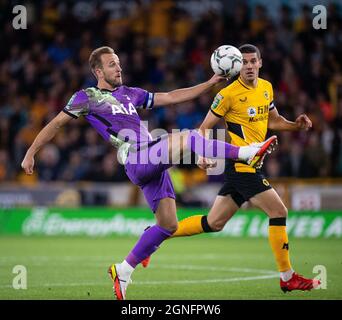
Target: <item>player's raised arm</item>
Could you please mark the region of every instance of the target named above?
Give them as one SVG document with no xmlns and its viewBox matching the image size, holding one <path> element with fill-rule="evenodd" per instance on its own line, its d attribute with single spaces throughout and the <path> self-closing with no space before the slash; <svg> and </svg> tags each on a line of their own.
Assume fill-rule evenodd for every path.
<svg viewBox="0 0 342 320">
<path fill-rule="evenodd" d="M 283 116 L 279 115 L 279 114 L 276 108 L 274 108 L 269 112 L 268 127 L 269 129 L 274 130 L 285 130 L 292 131 L 303 130 L 307 130 L 312 127 L 312 122 L 305 114 L 299 115 L 295 122 L 287 120 Z"/>
<path fill-rule="evenodd" d="M 48 142 L 55 136 L 60 127 L 61 127 L 73 118 L 64 112 L 62 111 L 43 128 L 39 133 L 30 147 L 27 151 L 23 160 L 21 166 L 24 170 L 26 174 L 30 175 L 33 173 L 34 161 L 34 157 L 37 152 Z"/>
<path fill-rule="evenodd" d="M 216 84 L 227 79 L 223 77 L 215 74 L 207 81 L 192 87 L 173 90 L 173 91 L 163 93 L 159 92 L 160 93 L 155 93 L 154 98 L 154 107 L 163 106 L 185 102 L 196 98 L 211 88 Z"/>
</svg>

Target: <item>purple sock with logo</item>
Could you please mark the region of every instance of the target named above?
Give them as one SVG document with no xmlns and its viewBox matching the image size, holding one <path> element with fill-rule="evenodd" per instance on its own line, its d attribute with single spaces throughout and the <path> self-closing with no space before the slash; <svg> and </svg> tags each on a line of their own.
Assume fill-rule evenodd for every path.
<svg viewBox="0 0 342 320">
<path fill-rule="evenodd" d="M 159 245 L 166 239 L 172 235 L 172 233 L 164 228 L 157 225 L 154 225 L 146 230 L 142 235 L 138 241 L 135 246 L 125 259 L 129 265 L 130 265 L 134 268 L 143 260 L 149 256 L 158 249 Z"/>
<path fill-rule="evenodd" d="M 217 158 L 222 159 L 226 158 L 233 159 L 238 159 L 239 147 L 230 144 L 223 141 L 212 139 L 207 139 L 200 135 L 196 130 L 192 130 L 188 137 L 187 144 L 188 148 L 197 154 L 204 157 L 209 158 Z"/>
</svg>

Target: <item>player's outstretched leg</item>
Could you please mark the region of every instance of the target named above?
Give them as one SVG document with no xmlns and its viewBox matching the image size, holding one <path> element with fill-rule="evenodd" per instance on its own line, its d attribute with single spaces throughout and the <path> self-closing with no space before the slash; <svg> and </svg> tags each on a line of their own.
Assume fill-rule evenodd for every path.
<svg viewBox="0 0 342 320">
<path fill-rule="evenodd" d="M 261 143 L 256 143 L 246 146 L 238 147 L 225 142 L 213 139 L 206 139 L 195 130 L 191 130 L 187 138 L 187 147 L 194 152 L 202 157 L 211 158 L 221 159 L 225 158 L 243 161 L 255 168 L 260 167 L 264 158 L 266 154 L 271 152 L 277 143 L 277 137 L 273 136 Z"/>
<path fill-rule="evenodd" d="M 212 207 L 207 215 L 194 215 L 186 218 L 178 222 L 178 227 L 176 231 L 172 235 L 169 239 L 176 237 L 180 237 L 191 236 L 203 233 L 217 232 L 223 229 L 224 226 L 231 218 L 239 208 L 239 207 L 231 197 L 232 196 L 217 196 Z"/>
<path fill-rule="evenodd" d="M 267 153 L 272 153 L 270 152 L 274 151 L 276 145 L 278 144 L 277 140 L 277 136 L 273 135 L 265 141 L 261 143 L 253 143 L 249 146 L 255 146 L 260 147 L 259 151 L 253 156 L 248 159 L 247 162 L 250 166 L 256 168 L 260 168 L 262 167 L 263 161 Z"/>
</svg>

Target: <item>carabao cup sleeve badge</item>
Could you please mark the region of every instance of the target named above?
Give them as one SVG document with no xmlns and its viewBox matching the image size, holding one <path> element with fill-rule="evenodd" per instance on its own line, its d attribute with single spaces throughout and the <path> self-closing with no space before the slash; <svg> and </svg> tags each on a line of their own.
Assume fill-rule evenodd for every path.
<svg viewBox="0 0 342 320">
<path fill-rule="evenodd" d="M 213 102 L 211 106 L 211 109 L 216 109 L 220 103 L 223 98 L 223 96 L 222 95 L 218 93 L 215 97 Z"/>
</svg>

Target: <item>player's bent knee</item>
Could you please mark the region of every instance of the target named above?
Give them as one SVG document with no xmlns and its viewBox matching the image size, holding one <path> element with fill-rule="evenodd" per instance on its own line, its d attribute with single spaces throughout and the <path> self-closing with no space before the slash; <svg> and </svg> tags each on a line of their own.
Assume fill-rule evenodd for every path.
<svg viewBox="0 0 342 320">
<path fill-rule="evenodd" d="M 271 215 L 270 214 L 270 218 L 287 218 L 288 214 L 288 210 L 284 205 L 283 207 L 273 211 Z"/>
<path fill-rule="evenodd" d="M 281 217 L 287 218 L 288 214 L 288 209 L 284 206 L 280 211 L 279 213 Z"/>
<path fill-rule="evenodd" d="M 178 223 L 177 222 L 175 223 L 170 223 L 163 227 L 166 229 L 170 232 L 173 233 L 177 231 L 178 227 Z"/>
<path fill-rule="evenodd" d="M 211 231 L 212 232 L 217 232 L 221 231 L 224 227 L 224 224 L 223 224 L 219 222 L 214 222 L 209 224 Z"/>
</svg>

